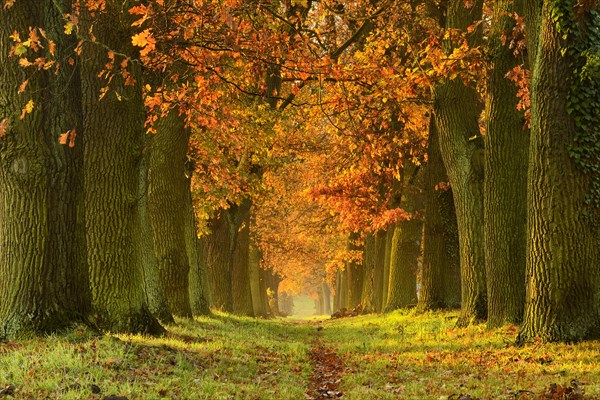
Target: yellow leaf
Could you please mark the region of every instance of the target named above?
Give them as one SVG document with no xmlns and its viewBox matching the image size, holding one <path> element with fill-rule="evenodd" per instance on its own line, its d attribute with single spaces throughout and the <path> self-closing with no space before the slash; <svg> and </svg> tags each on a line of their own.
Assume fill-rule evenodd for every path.
<svg viewBox="0 0 600 400">
<path fill-rule="evenodd" d="M 23 119 L 24 118 L 26 114 L 29 114 L 33 111 L 35 104 L 33 100 L 29 100 L 25 106 L 22 110 L 21 114 L 20 119 Z"/>
<path fill-rule="evenodd" d="M 68 35 L 69 35 L 72 33 L 75 26 L 73 22 L 72 21 L 68 21 L 64 26 L 64 33 Z"/>
</svg>

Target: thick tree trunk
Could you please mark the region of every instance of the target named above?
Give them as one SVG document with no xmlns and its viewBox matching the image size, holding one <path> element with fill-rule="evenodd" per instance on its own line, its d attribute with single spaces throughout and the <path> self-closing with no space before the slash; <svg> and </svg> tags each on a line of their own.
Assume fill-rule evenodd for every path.
<svg viewBox="0 0 600 400">
<path fill-rule="evenodd" d="M 485 319 L 487 315 L 485 268 L 483 233 L 483 182 L 484 170 L 483 163 L 484 151 L 478 123 L 481 108 L 479 98 L 475 88 L 465 86 L 460 78 L 446 80 L 435 88 L 435 100 L 434 107 L 442 154 L 453 191 L 459 234 L 461 265 L 462 310 L 457 324 L 466 325 L 472 321 Z M 483 0 L 476 0 L 468 9 L 463 0 L 451 0 L 448 5 L 447 20 L 447 28 L 458 29 L 466 33 L 468 27 L 481 18 Z M 471 45 L 476 44 L 480 38 L 479 29 L 472 34 Z"/>
<path fill-rule="evenodd" d="M 9 52 L 14 43 L 9 37 L 16 31 L 23 37 L 28 37 L 30 26 L 44 29 L 48 37 L 59 45 L 57 56 L 61 58 L 72 43 L 64 36 L 61 16 L 50 1 L 28 2 L 22 1 L 0 11 L 0 63 L 4 66 L 0 70 L 0 122 L 5 125 L 0 139 L 0 257 L 0 338 L 53 331 L 89 313 L 90 299 L 85 258 L 85 241 L 81 178 L 82 147 L 69 148 L 58 143 L 58 136 L 62 133 L 74 129 L 81 132 L 81 119 L 79 70 L 66 64 L 56 75 L 53 71 L 37 71 L 31 75 L 18 65 L 18 58 L 9 56 Z M 28 97 L 36 103 L 33 111 L 21 119 L 21 109 Z M 31 79 L 24 95 L 18 93 L 19 86 L 27 78 Z M 58 1 L 59 5 L 68 11 L 70 2 Z"/>
<path fill-rule="evenodd" d="M 233 227 L 233 229 L 237 229 L 237 238 L 233 258 L 232 280 L 233 312 L 239 315 L 254 316 L 251 288 L 250 285 L 249 262 L 250 240 L 250 217 L 251 201 L 247 200 L 237 209 L 238 215 L 235 217 L 240 220 L 239 228 Z"/>
<path fill-rule="evenodd" d="M 363 267 L 364 271 L 362 293 L 361 298 L 361 302 L 364 312 L 371 313 L 376 311 L 375 292 L 374 294 L 375 276 L 375 236 L 372 234 L 367 234 L 363 255 Z"/>
<path fill-rule="evenodd" d="M 336 312 L 340 310 L 341 306 L 341 282 L 342 276 L 341 278 L 342 271 L 338 270 L 336 271 L 335 284 L 335 290 L 333 304 L 333 311 Z"/>
<path fill-rule="evenodd" d="M 175 323 L 174 319 L 169 307 L 165 294 L 164 287 L 161 281 L 156 254 L 154 250 L 153 236 L 148 207 L 148 172 L 146 156 L 142 158 L 139 174 L 140 174 L 138 196 L 139 200 L 137 206 L 138 210 L 135 221 L 135 229 L 140 231 L 140 240 L 136 241 L 136 250 L 138 259 L 142 261 L 143 280 L 146 297 L 150 312 L 163 323 Z"/>
<path fill-rule="evenodd" d="M 221 210 L 219 214 L 211 219 L 207 225 L 211 232 L 204 238 L 205 250 L 205 256 L 210 287 L 211 298 L 213 307 L 220 310 L 229 312 L 233 311 L 232 282 L 233 254 L 235 236 L 231 238 L 230 226 L 227 220 L 227 210 Z"/>
<path fill-rule="evenodd" d="M 348 301 L 349 297 L 349 278 L 348 265 L 346 265 L 344 270 L 342 270 L 340 274 L 341 278 L 340 287 L 340 309 L 349 309 L 349 303 Z"/>
<path fill-rule="evenodd" d="M 520 63 L 507 43 L 502 44 L 502 35 L 513 30 L 514 23 L 513 12 L 523 15 L 521 0 L 500 0 L 495 2 L 492 26 L 489 36 L 488 46 L 492 55 L 492 67 L 488 79 L 488 88 L 486 109 L 487 121 L 485 140 L 485 172 L 484 195 L 485 223 L 484 227 L 488 310 L 488 327 L 493 328 L 508 324 L 517 324 L 522 321 L 525 296 L 526 226 L 527 214 L 527 160 L 529 141 L 529 133 L 524 128 L 523 113 L 517 110 L 517 89 L 514 83 L 507 79 L 505 75 Z"/>
<path fill-rule="evenodd" d="M 386 234 L 384 256 L 383 286 L 382 300 L 381 305 L 381 309 L 384 311 L 387 303 L 390 280 L 390 270 L 391 258 L 392 242 L 393 236 L 395 229 L 395 225 L 392 225 L 387 229 Z"/>
<path fill-rule="evenodd" d="M 331 303 L 331 292 L 329 286 L 326 282 L 323 282 L 321 286 L 322 286 L 323 308 L 323 314 L 326 315 L 330 315 L 332 314 Z"/>
<path fill-rule="evenodd" d="M 192 317 L 188 288 L 189 263 L 185 237 L 186 233 L 187 209 L 185 205 L 188 197 L 189 185 L 186 175 L 186 166 L 188 142 L 188 132 L 185 126 L 183 118 L 179 115 L 178 110 L 171 110 L 168 115 L 158 120 L 156 124 L 156 134 L 151 143 L 148 169 L 148 205 L 153 236 L 153 240 L 161 282 L 171 312 L 175 315 L 183 317 Z"/>
<path fill-rule="evenodd" d="M 189 290 L 190 304 L 193 316 L 203 316 L 211 314 L 210 308 L 211 304 L 210 292 L 204 244 L 203 239 L 198 238 L 198 232 L 195 213 L 193 205 L 191 186 L 191 181 L 192 171 L 188 171 L 187 196 L 186 194 L 185 206 L 187 215 L 185 223 L 185 236 L 188 259 L 190 264 L 189 279 Z"/>
<path fill-rule="evenodd" d="M 374 312 L 381 312 L 383 305 L 382 303 L 384 286 L 385 252 L 387 233 L 384 231 L 379 231 L 375 237 L 374 271 L 373 298 Z"/>
<path fill-rule="evenodd" d="M 135 332 L 156 333 L 161 332 L 162 328 L 148 310 L 143 287 L 143 265 L 135 249 L 137 241 L 142 241 L 140 229 L 136 229 L 137 205 L 143 142 L 145 113 L 139 85 L 141 75 L 137 65 L 131 64 L 131 74 L 139 81 L 137 86 L 126 86 L 123 78 L 117 77 L 111 82 L 111 90 L 99 101 L 99 93 L 104 83 L 98 77 L 106 62 L 106 49 L 92 43 L 85 43 L 81 60 L 85 141 L 84 150 L 85 196 L 88 260 L 94 314 L 98 326 L 114 332 Z M 99 42 L 104 43 L 119 52 L 133 54 L 128 23 L 120 26 L 113 21 L 120 21 L 120 11 L 109 7 L 93 31 Z"/>
<path fill-rule="evenodd" d="M 574 341 L 600 336 L 600 271 L 597 264 L 600 259 L 600 233 L 582 213 L 586 206 L 585 199 L 589 189 L 591 176 L 583 174 L 569 154 L 569 147 L 573 145 L 576 131 L 574 120 L 569 114 L 567 104 L 574 72 L 570 65 L 571 59 L 560 54 L 566 44 L 552 19 L 552 7 L 556 7 L 556 2 L 544 1 L 536 57 L 533 67 L 531 108 L 532 122 L 528 185 L 528 231 L 526 279 L 527 287 L 524 320 L 520 334 L 520 340 L 528 340 L 536 336 L 548 341 Z"/>
<path fill-rule="evenodd" d="M 249 277 L 253 312 L 254 316 L 264 318 L 268 317 L 268 312 L 262 299 L 261 286 L 260 282 L 261 278 L 261 268 L 260 264 L 262 258 L 260 249 L 251 242 L 249 253 Z"/>
<path fill-rule="evenodd" d="M 362 289 L 363 285 L 364 269 L 362 263 L 353 261 L 348 263 L 347 267 L 348 279 L 348 301 L 347 308 L 354 308 L 360 304 L 361 304 Z M 355 243 L 359 236 L 354 233 L 350 233 L 348 241 L 348 249 L 354 251 L 359 251 L 363 248 Z"/>
<path fill-rule="evenodd" d="M 428 147 L 428 162 L 426 167 L 425 184 L 425 194 L 426 200 L 424 227 L 423 260 L 421 272 L 421 278 L 420 295 L 418 301 L 418 310 L 423 311 L 460 307 L 460 262 L 456 218 L 452 193 L 452 189 L 445 189 L 444 185 L 448 180 L 439 146 L 438 136 L 435 124 L 435 120 L 431 118 L 430 123 Z"/>
<path fill-rule="evenodd" d="M 266 274 L 267 296 L 269 307 L 273 316 L 280 316 L 281 314 L 279 307 L 279 286 L 281 279 L 279 275 L 275 273 L 272 269 L 267 269 Z"/>
<path fill-rule="evenodd" d="M 260 288 L 260 295 L 262 304 L 262 308 L 266 311 L 267 316 L 271 316 L 271 317 L 275 315 L 269 304 L 268 288 L 268 284 L 270 272 L 267 269 L 261 268 L 259 272 L 260 276 L 260 282 L 259 280 Z"/>
<path fill-rule="evenodd" d="M 398 222 L 395 227 L 392 239 L 390 259 L 390 273 L 389 288 L 385 310 L 388 312 L 399 309 L 417 305 L 416 282 L 422 225 L 421 221 L 415 220 Z"/>
</svg>

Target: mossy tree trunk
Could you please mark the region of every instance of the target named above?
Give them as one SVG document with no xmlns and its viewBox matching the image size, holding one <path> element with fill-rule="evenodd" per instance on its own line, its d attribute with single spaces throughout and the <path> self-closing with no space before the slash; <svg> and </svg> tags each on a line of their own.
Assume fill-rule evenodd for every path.
<svg viewBox="0 0 600 400">
<path fill-rule="evenodd" d="M 364 269 L 362 263 L 355 261 L 351 261 L 347 263 L 348 299 L 347 308 L 351 309 L 361 304 L 362 289 L 363 287 Z M 362 250 L 363 246 L 357 244 L 358 234 L 354 233 L 350 233 L 348 241 L 348 250 L 356 252 Z"/>
<path fill-rule="evenodd" d="M 252 242 L 250 243 L 249 258 L 249 277 L 253 312 L 254 316 L 264 318 L 268 316 L 268 312 L 262 299 L 263 298 L 261 290 L 263 290 L 260 283 L 261 277 L 261 261 L 262 257 L 260 249 Z"/>
<path fill-rule="evenodd" d="M 331 301 L 331 292 L 329 286 L 325 281 L 321 285 L 322 294 L 323 298 L 323 314 L 326 315 L 330 315 L 332 314 Z"/>
<path fill-rule="evenodd" d="M 444 186 L 448 181 L 439 146 L 439 140 L 433 116 L 430 120 L 429 137 L 427 153 L 428 161 L 425 171 L 425 213 L 423 242 L 423 260 L 421 272 L 421 278 L 420 295 L 418 301 L 418 310 L 423 311 L 460 307 L 460 264 L 456 218 L 452 193 L 452 189 Z"/>
<path fill-rule="evenodd" d="M 421 221 L 415 220 L 398 222 L 395 227 L 391 245 L 390 262 L 390 275 L 388 295 L 385 310 L 388 312 L 393 310 L 415 306 L 417 302 L 416 282 L 422 225 Z"/>
<path fill-rule="evenodd" d="M 364 273 L 361 300 L 365 312 L 370 313 L 376 311 L 375 290 L 374 288 L 375 284 L 375 246 L 376 246 L 374 234 L 369 233 L 366 238 L 363 255 L 363 267 Z"/>
<path fill-rule="evenodd" d="M 590 189 L 591 175 L 585 175 L 575 163 L 569 152 L 576 135 L 575 122 L 568 110 L 568 104 L 574 72 L 570 64 L 573 60 L 560 52 L 571 43 L 564 40 L 553 21 L 553 7 L 557 7 L 556 2 L 544 1 L 540 12 L 542 17 L 531 16 L 530 21 L 540 20 L 539 31 L 532 71 L 531 100 L 531 135 L 528 183 L 528 232 L 526 278 L 527 287 L 524 320 L 520 333 L 520 340 L 528 340 L 538 336 L 547 341 L 575 341 L 600 336 L 600 271 L 597 264 L 600 259 L 600 238 L 598 229 L 583 213 L 587 206 L 585 201 Z M 535 24 L 527 25 L 528 37 L 531 30 L 539 30 Z M 532 4 L 528 1 L 528 9 L 536 9 Z"/>
<path fill-rule="evenodd" d="M 191 310 L 194 316 L 199 316 L 210 315 L 211 302 L 206 260 L 204 252 L 204 241 L 198 237 L 198 231 L 192 199 L 192 194 L 189 188 L 192 180 L 188 178 L 188 186 L 187 197 L 185 206 L 187 215 L 185 223 L 185 236 L 188 259 L 190 264 L 189 281 L 189 293 Z M 191 177 L 191 170 L 188 176 Z"/>
<path fill-rule="evenodd" d="M 390 280 L 390 269 L 391 259 L 392 241 L 395 228 L 395 225 L 391 225 L 386 231 L 385 245 L 384 254 L 384 260 L 383 283 L 383 290 L 381 302 L 381 309 L 385 310 L 387 302 Z"/>
<path fill-rule="evenodd" d="M 192 317 L 189 295 L 189 283 L 188 278 L 190 269 L 186 244 L 186 224 L 188 216 L 188 209 L 185 205 L 188 198 L 189 184 L 186 175 L 186 165 L 189 134 L 185 126 L 184 120 L 177 109 L 173 109 L 168 114 L 157 121 L 155 126 L 157 133 L 152 139 L 150 147 L 148 171 L 148 205 L 153 236 L 154 249 L 156 254 L 160 278 L 170 311 L 175 315 L 183 317 Z"/>
<path fill-rule="evenodd" d="M 143 288 L 143 261 L 136 249 L 136 243 L 141 240 L 142 232 L 136 224 L 140 173 L 142 167 L 145 112 L 140 88 L 141 74 L 137 64 L 130 64 L 130 72 L 139 84 L 133 86 L 125 85 L 124 79 L 117 77 L 111 82 L 111 89 L 103 98 L 99 99 L 100 90 L 105 83 L 98 78 L 106 63 L 107 51 L 97 44 L 85 42 L 81 59 L 84 129 L 85 138 L 84 149 L 85 199 L 87 250 L 94 316 L 98 326 L 114 332 L 133 332 L 156 333 L 162 332 L 162 328 L 149 311 Z M 94 32 L 97 40 L 118 52 L 134 56 L 135 52 L 131 45 L 130 16 L 121 13 L 121 7 L 109 2 L 106 11 L 95 26 Z M 87 31 L 84 25 L 81 30 Z"/>
<path fill-rule="evenodd" d="M 74 43 L 63 34 L 63 20 L 55 5 L 69 11 L 69 1 L 44 1 L 32 2 L 18 1 L 11 7 L 0 9 L 0 63 L 0 123 L 4 124 L 0 144 L 0 277 L 0 338 L 9 338 L 32 333 L 51 332 L 87 315 L 90 308 L 90 296 L 85 258 L 85 239 L 82 190 L 82 135 L 74 148 L 58 144 L 58 136 L 71 129 L 81 133 L 82 114 L 79 72 L 76 66 L 65 65 L 56 74 L 52 71 L 30 71 L 19 66 L 17 57 L 8 56 L 14 42 L 8 37 L 17 31 L 21 38 L 28 36 L 30 27 L 44 28 L 47 36 L 57 44 L 57 57 L 63 57 Z M 36 104 L 32 112 L 20 118 L 21 110 L 29 98 Z M 21 95 L 17 91 L 25 79 L 29 79 L 28 89 Z"/>
<path fill-rule="evenodd" d="M 386 231 L 378 231 L 375 237 L 374 262 L 374 273 L 373 296 L 373 312 L 381 312 L 383 307 L 384 287 L 385 251 L 387 235 Z"/>
<path fill-rule="evenodd" d="M 239 215 L 235 217 L 241 221 L 237 234 L 236 243 L 233 257 L 232 282 L 233 308 L 233 312 L 240 315 L 254 316 L 251 288 L 250 285 L 249 260 L 250 242 L 250 218 L 251 200 L 246 200 L 238 210 Z M 233 229 L 236 229 L 234 225 Z"/>
<path fill-rule="evenodd" d="M 492 67 L 488 77 L 488 89 L 486 106 L 487 124 L 485 139 L 484 227 L 488 309 L 488 327 L 493 328 L 508 324 L 517 324 L 522 321 L 525 296 L 526 225 L 527 217 L 527 161 L 529 141 L 529 133 L 524 127 L 525 121 L 522 112 L 517 111 L 517 86 L 505 76 L 523 61 L 514 56 L 508 42 L 503 44 L 502 36 L 514 29 L 513 12 L 523 15 L 522 0 L 500 0 L 495 2 L 492 23 L 488 43 L 489 52 L 492 56 Z"/>
<path fill-rule="evenodd" d="M 483 233 L 483 179 L 484 173 L 483 160 L 484 156 L 483 143 L 478 122 L 482 106 L 475 88 L 466 86 L 460 78 L 450 79 L 448 78 L 434 89 L 434 108 L 442 155 L 453 191 L 459 233 L 462 299 L 461 304 L 461 313 L 458 324 L 465 325 L 476 320 L 485 320 L 487 313 L 485 267 Z M 449 0 L 446 18 L 446 28 L 457 29 L 465 33 L 468 27 L 481 19 L 483 0 L 475 0 L 468 8 L 463 0 Z M 476 29 L 469 37 L 470 46 L 479 44 L 481 37 L 481 29 Z M 447 51 L 452 52 L 452 46 L 449 45 Z"/>
</svg>

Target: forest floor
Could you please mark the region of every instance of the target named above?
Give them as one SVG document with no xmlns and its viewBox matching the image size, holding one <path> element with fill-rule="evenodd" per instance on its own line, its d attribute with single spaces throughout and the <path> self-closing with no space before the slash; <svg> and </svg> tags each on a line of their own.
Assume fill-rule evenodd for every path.
<svg viewBox="0 0 600 400">
<path fill-rule="evenodd" d="M 433 313 L 418 316 L 400 311 L 389 314 L 363 316 L 333 320 L 315 319 L 294 320 L 288 319 L 258 320 L 221 314 L 192 321 L 181 320 L 178 325 L 168 327 L 168 335 L 159 338 L 125 335 L 98 335 L 83 327 L 77 327 L 68 333 L 41 338 L 0 343 L 0 399 L 96 399 L 100 400 L 149 399 L 301 399 L 332 398 L 355 399 L 422 399 L 445 400 L 492 399 L 600 399 L 600 341 L 568 345 L 532 343 L 523 347 L 515 347 L 516 327 L 508 327 L 491 331 L 480 325 L 456 329 L 456 313 Z"/>
</svg>

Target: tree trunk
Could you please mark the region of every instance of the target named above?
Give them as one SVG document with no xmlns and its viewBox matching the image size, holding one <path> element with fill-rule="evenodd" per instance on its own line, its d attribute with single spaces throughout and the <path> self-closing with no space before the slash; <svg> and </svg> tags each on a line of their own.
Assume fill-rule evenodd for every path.
<svg viewBox="0 0 600 400">
<path fill-rule="evenodd" d="M 348 268 L 348 302 L 347 307 L 351 309 L 361 304 L 362 289 L 363 285 L 364 269 L 361 263 L 353 261 L 348 263 L 347 270 Z M 362 248 L 355 243 L 359 236 L 355 233 L 351 233 L 348 240 L 348 249 L 354 251 L 360 251 Z"/>
<path fill-rule="evenodd" d="M 384 256 L 383 286 L 382 300 L 381 305 L 381 309 L 384 310 L 386 306 L 388 297 L 390 272 L 391 257 L 392 241 L 395 228 L 395 225 L 391 225 L 386 231 L 386 238 Z"/>
<path fill-rule="evenodd" d="M 260 288 L 260 293 L 262 305 L 266 312 L 267 316 L 271 316 L 271 317 L 275 315 L 273 311 L 270 306 L 269 300 L 268 289 L 268 284 L 270 272 L 267 269 L 261 268 L 259 272 L 260 276 L 260 282 L 259 280 Z"/>
<path fill-rule="evenodd" d="M 251 200 L 246 200 L 237 210 L 238 214 L 236 217 L 240 222 L 238 227 L 234 226 L 233 229 L 237 229 L 237 237 L 233 261 L 232 280 L 233 312 L 239 315 L 254 316 L 251 290 L 250 285 L 249 263 L 250 237 L 250 218 Z"/>
<path fill-rule="evenodd" d="M 569 152 L 576 136 L 575 122 L 568 110 L 568 100 L 575 71 L 571 67 L 571 57 L 561 55 L 561 51 L 571 43 L 562 39 L 562 33 L 557 31 L 552 8 L 557 6 L 555 2 L 543 1 L 539 38 L 532 74 L 532 85 L 531 112 L 532 120 L 528 186 L 528 232 L 526 278 L 527 287 L 524 320 L 520 334 L 520 340 L 528 340 L 537 336 L 547 341 L 575 341 L 600 336 L 600 271 L 597 264 L 600 259 L 600 235 L 598 229 L 583 213 L 587 206 L 585 201 L 590 189 L 591 174 L 587 175 L 579 169 Z"/>
<path fill-rule="evenodd" d="M 341 289 L 341 281 L 342 277 L 341 276 L 342 272 L 338 269 L 336 272 L 335 283 L 335 290 L 333 304 L 333 311 L 336 312 L 340 310 L 341 308 L 341 295 L 340 297 Z"/>
<path fill-rule="evenodd" d="M 375 269 L 375 236 L 369 232 L 366 237 L 363 255 L 363 266 L 364 272 L 363 285 L 361 299 L 361 304 L 362 302 L 364 312 L 371 313 L 376 311 L 375 295 L 374 291 Z"/>
<path fill-rule="evenodd" d="M 174 319 L 169 307 L 162 282 L 160 277 L 156 255 L 154 248 L 150 218 L 148 207 L 148 181 L 147 154 L 141 160 L 138 196 L 139 200 L 137 206 L 138 210 L 135 220 L 135 229 L 140 231 L 140 240 L 136 242 L 136 252 L 138 259 L 142 261 L 143 280 L 146 298 L 150 312 L 163 323 L 175 323 Z M 148 139 L 145 143 L 149 143 Z"/>
<path fill-rule="evenodd" d="M 249 275 L 253 313 L 255 317 L 267 318 L 268 312 L 262 299 L 261 286 L 260 282 L 261 276 L 261 267 L 260 265 L 262 256 L 259 248 L 255 244 L 251 243 L 249 253 Z"/>
<path fill-rule="evenodd" d="M 328 284 L 325 282 L 323 282 L 322 285 L 323 308 L 323 314 L 326 315 L 330 315 L 332 314 L 331 303 L 331 293 Z"/>
<path fill-rule="evenodd" d="M 185 238 L 186 230 L 187 210 L 185 206 L 189 189 L 188 179 L 186 179 L 186 166 L 188 143 L 188 133 L 183 119 L 179 114 L 178 110 L 171 110 L 168 115 L 158 120 L 155 127 L 157 132 L 151 143 L 148 170 L 148 205 L 153 236 L 153 242 L 158 264 L 158 268 L 165 295 L 171 312 L 175 315 L 183 317 L 192 317 L 192 312 L 190 304 L 188 284 L 189 264 Z"/>
<path fill-rule="evenodd" d="M 495 2 L 493 19 L 488 45 L 492 59 L 492 67 L 488 79 L 488 88 L 486 109 L 487 121 L 485 140 L 485 168 L 486 174 L 484 186 L 484 226 L 488 311 L 488 327 L 493 328 L 508 324 L 517 324 L 522 321 L 525 295 L 526 226 L 527 214 L 527 160 L 529 141 L 529 134 L 524 128 L 523 113 L 517 110 L 517 86 L 505 76 L 520 63 L 507 43 L 502 45 L 502 35 L 513 30 L 514 24 L 513 12 L 523 15 L 522 2 L 518 0 L 500 0 Z"/>
<path fill-rule="evenodd" d="M 428 161 L 425 172 L 425 193 L 426 201 L 424 226 L 423 263 L 422 262 L 420 294 L 418 301 L 418 310 L 423 311 L 460 307 L 460 263 L 455 211 L 451 187 L 447 189 L 443 186 L 448 180 L 439 146 L 438 135 L 433 116 L 430 121 L 428 148 Z"/>
<path fill-rule="evenodd" d="M 81 133 L 81 117 L 79 72 L 76 66 L 64 65 L 56 75 L 53 71 L 27 71 L 18 65 L 18 58 L 9 56 L 9 50 L 15 43 L 8 37 L 16 31 L 23 37 L 28 37 L 30 27 L 39 27 L 45 30 L 48 37 L 58 45 L 56 57 L 63 57 L 73 43 L 63 35 L 62 18 L 50 1 L 28 2 L 21 1 L 0 11 L 0 61 L 3 66 L 0 70 L 0 123 L 6 123 L 0 140 L 0 262 L 0 339 L 35 333 L 51 332 L 87 315 L 91 306 L 85 257 L 85 240 L 81 173 L 82 153 L 81 140 L 75 148 L 58 144 L 58 138 L 61 133 L 74 129 Z M 35 102 L 34 110 L 21 119 L 21 109 L 28 98 Z M 19 85 L 27 78 L 31 79 L 24 94 L 18 94 Z M 59 5 L 69 11 L 71 2 L 59 1 Z M 36 57 L 47 55 L 38 53 Z"/>
<path fill-rule="evenodd" d="M 188 171 L 188 178 L 186 202 L 187 216 L 185 223 L 185 236 L 188 259 L 190 264 L 189 281 L 189 290 L 190 304 L 193 316 L 203 316 L 211 314 L 210 308 L 211 302 L 206 260 L 204 252 L 204 245 L 203 240 L 198 237 L 197 227 L 195 214 L 193 206 L 191 188 L 191 171 Z"/>
<path fill-rule="evenodd" d="M 382 304 L 384 281 L 385 255 L 385 251 L 387 235 L 385 231 L 378 231 L 375 237 L 374 271 L 373 298 L 374 312 L 381 312 L 383 306 Z"/>
<path fill-rule="evenodd" d="M 106 62 L 107 55 L 105 49 L 93 43 L 85 43 L 81 60 L 85 141 L 84 147 L 85 198 L 88 258 L 93 307 L 97 325 L 112 332 L 133 332 L 156 333 L 162 332 L 162 328 L 148 310 L 143 289 L 143 265 L 135 249 L 136 242 L 141 240 L 142 232 L 136 228 L 138 194 L 144 132 L 144 106 L 139 85 L 141 73 L 137 64 L 130 64 L 131 73 L 139 83 L 134 86 L 127 86 L 122 77 L 115 77 L 111 84 L 111 90 L 99 101 L 99 93 L 104 83 L 98 77 Z M 109 7 L 93 30 L 98 41 L 122 53 L 134 54 L 130 38 L 129 23 L 115 25 L 115 21 L 122 21 L 120 10 Z"/>
<path fill-rule="evenodd" d="M 209 220 L 208 225 L 210 232 L 204 239 L 205 249 L 205 256 L 210 287 L 211 296 L 213 307 L 222 311 L 231 312 L 233 309 L 232 286 L 233 250 L 234 246 L 232 242 L 235 238 L 231 239 L 230 228 L 226 214 L 228 210 L 221 210 L 218 215 Z"/>
<path fill-rule="evenodd" d="M 447 79 L 435 88 L 435 100 L 434 107 L 442 154 L 453 191 L 459 234 L 461 265 L 462 308 L 458 324 L 464 326 L 475 320 L 484 320 L 487 315 L 485 268 L 483 233 L 483 178 L 484 174 L 483 163 L 484 151 L 478 123 L 481 108 L 479 98 L 475 88 L 465 86 L 460 78 Z M 466 32 L 469 26 L 482 18 L 482 0 L 474 1 L 470 8 L 466 8 L 464 0 L 450 0 L 447 15 L 447 28 L 454 28 Z M 470 45 L 478 44 L 481 29 L 477 29 L 470 40 Z"/>
<path fill-rule="evenodd" d="M 416 288 L 416 277 L 418 266 L 418 260 L 420 248 L 420 242 L 422 227 L 421 221 L 415 220 L 397 222 L 392 239 L 390 259 L 390 273 L 389 288 L 385 310 L 388 312 L 401 308 L 405 308 L 416 305 L 417 301 Z"/>
<path fill-rule="evenodd" d="M 346 265 L 344 270 L 342 270 L 340 276 L 341 276 L 340 291 L 340 309 L 348 309 L 349 305 L 348 304 L 348 298 L 349 292 L 348 285 L 349 281 L 348 266 Z"/>
<path fill-rule="evenodd" d="M 281 314 L 279 307 L 279 286 L 281 279 L 279 275 L 275 273 L 272 269 L 268 269 L 266 276 L 267 292 L 267 296 L 269 307 L 273 316 L 280 316 Z"/>
</svg>

